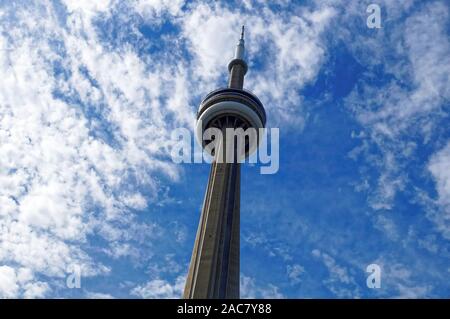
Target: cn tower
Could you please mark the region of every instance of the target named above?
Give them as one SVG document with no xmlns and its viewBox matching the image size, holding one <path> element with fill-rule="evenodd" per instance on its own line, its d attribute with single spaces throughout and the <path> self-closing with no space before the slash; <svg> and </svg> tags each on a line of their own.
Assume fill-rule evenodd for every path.
<svg viewBox="0 0 450 319">
<path fill-rule="evenodd" d="M 259 133 L 266 125 L 266 115 L 263 105 L 255 95 L 243 89 L 244 77 L 248 69 L 245 57 L 244 26 L 242 32 L 235 50 L 234 58 L 228 63 L 229 78 L 228 87 L 216 90 L 208 94 L 201 103 L 197 114 L 196 131 L 196 137 L 206 151 L 212 155 L 213 159 L 200 219 L 183 296 L 186 299 L 206 299 L 213 298 L 234 299 L 239 298 L 240 252 L 240 161 L 256 150 L 261 138 Z M 252 129 L 257 132 L 257 141 L 251 145 L 247 139 L 243 139 L 227 138 L 226 131 L 232 129 L 242 129 L 246 131 Z M 204 131 L 210 128 L 214 128 L 219 130 L 223 133 L 221 138 L 213 140 L 214 145 L 213 149 L 207 147 L 207 142 L 204 138 Z M 231 161 L 220 159 L 228 158 L 227 154 L 234 154 Z M 239 151 L 244 149 L 245 153 L 240 157 Z M 231 153 L 229 145 L 233 145 L 234 149 Z"/>
</svg>

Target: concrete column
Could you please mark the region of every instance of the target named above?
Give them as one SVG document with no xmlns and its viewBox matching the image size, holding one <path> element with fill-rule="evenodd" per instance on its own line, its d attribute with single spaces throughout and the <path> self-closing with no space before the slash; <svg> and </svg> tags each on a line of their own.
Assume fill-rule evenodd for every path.
<svg viewBox="0 0 450 319">
<path fill-rule="evenodd" d="M 239 63 L 235 63 L 232 67 L 230 71 L 228 87 L 230 88 L 243 89 L 244 79 L 245 73 L 246 75 L 246 70 L 244 66 L 244 64 Z M 244 63 L 243 60 L 242 63 Z M 237 60 L 240 61 L 242 60 Z"/>
<path fill-rule="evenodd" d="M 195 242 L 183 298 L 239 298 L 239 279 L 240 269 L 239 265 L 240 251 L 240 164 L 236 162 L 232 163 L 221 163 L 214 159 L 212 165 Z M 222 141 L 217 148 L 216 159 L 220 156 L 226 156 Z"/>
</svg>

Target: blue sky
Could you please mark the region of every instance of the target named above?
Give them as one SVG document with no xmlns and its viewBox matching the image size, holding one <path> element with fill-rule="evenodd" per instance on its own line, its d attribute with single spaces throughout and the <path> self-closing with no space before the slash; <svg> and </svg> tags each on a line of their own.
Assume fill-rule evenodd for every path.
<svg viewBox="0 0 450 319">
<path fill-rule="evenodd" d="M 245 87 L 259 96 L 268 114 L 268 127 L 280 127 L 280 169 L 275 175 L 260 175 L 259 165 L 245 165 L 242 169 L 241 202 L 241 296 L 247 298 L 384 298 L 450 297 L 450 135 L 449 122 L 450 80 L 449 7 L 447 1 L 270 1 L 183 1 L 147 0 L 125 1 L 0 1 L 0 298 L 80 297 L 85 298 L 176 298 L 181 297 L 209 171 L 209 164 L 175 164 L 169 155 L 174 143 L 170 138 L 172 130 L 182 127 L 192 130 L 197 106 L 209 91 L 227 84 L 227 70 L 242 24 L 246 25 L 247 58 L 249 66 Z M 381 29 L 368 29 L 366 7 L 373 2 L 381 7 Z M 366 266 L 375 263 L 381 267 L 381 289 L 368 289 Z M 81 288 L 69 288 L 66 281 L 76 267 L 81 267 Z"/>
</svg>

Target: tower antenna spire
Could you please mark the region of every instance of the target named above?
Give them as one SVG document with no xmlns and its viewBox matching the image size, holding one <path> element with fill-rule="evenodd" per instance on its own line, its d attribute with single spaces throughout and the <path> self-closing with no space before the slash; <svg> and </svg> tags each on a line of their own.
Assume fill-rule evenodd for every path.
<svg viewBox="0 0 450 319">
<path fill-rule="evenodd" d="M 242 60 L 242 61 L 246 59 L 244 59 L 245 51 L 245 46 L 244 35 L 245 29 L 244 25 L 242 25 L 240 38 L 236 46 L 235 50 L 234 59 Z M 245 75 L 245 72 L 244 73 Z"/>
</svg>

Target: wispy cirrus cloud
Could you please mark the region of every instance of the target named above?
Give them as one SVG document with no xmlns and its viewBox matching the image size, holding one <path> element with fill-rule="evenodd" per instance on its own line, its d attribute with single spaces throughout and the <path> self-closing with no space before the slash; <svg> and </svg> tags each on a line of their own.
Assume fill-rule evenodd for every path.
<svg viewBox="0 0 450 319">
<path fill-rule="evenodd" d="M 132 210 L 142 210 L 158 197 L 158 181 L 153 174 L 175 180 L 179 169 L 163 158 L 169 129 L 165 120 L 171 110 L 161 111 L 161 105 L 170 99 L 171 86 L 176 86 L 176 78 L 169 77 L 166 72 L 148 71 L 146 65 L 132 49 L 111 49 L 101 45 L 94 26 L 94 16 L 111 13 L 107 2 L 100 4 L 72 2 L 62 3 L 30 3 L 19 4 L 21 9 L 3 6 L 1 41 L 4 49 L 1 59 L 2 88 L 1 92 L 0 136 L 1 170 L 1 248 L 0 259 L 7 265 L 18 265 L 28 272 L 31 282 L 38 274 L 58 278 L 66 277 L 66 268 L 73 263 L 83 265 L 83 277 L 109 272 L 110 268 L 104 265 L 87 252 L 88 238 L 95 233 L 113 244 L 110 248 L 117 255 L 117 241 L 136 241 L 136 233 L 130 238 L 127 227 L 134 227 Z M 5 295 L 10 297 L 25 296 L 28 292 L 16 289 Z M 42 296 L 51 289 L 35 289 L 37 296 Z"/>
<path fill-rule="evenodd" d="M 434 213 L 430 214 L 430 218 L 434 221 L 437 227 L 447 239 L 450 239 L 450 142 L 448 142 L 446 146 L 434 154 L 431 158 L 428 164 L 428 169 L 431 173 L 436 183 L 437 194 L 438 196 L 435 203 L 438 206 L 434 209 Z"/>
<path fill-rule="evenodd" d="M 185 276 L 177 277 L 174 284 L 172 284 L 165 280 L 161 279 L 155 279 L 148 282 L 142 285 L 140 285 L 132 289 L 131 294 L 145 299 L 170 299 L 181 298 L 184 287 L 185 281 Z"/>
<path fill-rule="evenodd" d="M 266 286 L 259 285 L 254 278 L 244 275 L 246 274 L 241 274 L 240 281 L 241 293 L 240 297 L 246 299 L 262 298 L 271 299 L 280 299 L 284 297 L 282 293 L 280 292 L 280 288 L 273 284 L 269 284 Z"/>
<path fill-rule="evenodd" d="M 390 10 L 391 6 L 386 4 L 387 20 L 385 29 L 378 32 L 378 42 L 359 41 L 349 48 L 357 52 L 366 52 L 364 56 L 359 55 L 369 68 L 378 68 L 378 78 L 374 77 L 374 73 L 369 73 L 361 79 L 346 100 L 347 105 L 361 124 L 362 128 L 358 138 L 362 143 L 350 153 L 352 157 L 365 159 L 376 168 L 378 175 L 369 177 L 370 201 L 373 210 L 393 210 L 396 195 L 403 192 L 413 184 L 407 173 L 410 169 L 417 170 L 425 169 L 426 161 L 418 162 L 417 158 L 424 152 L 436 147 L 442 142 L 442 125 L 448 116 L 445 110 L 450 96 L 449 85 L 449 68 L 450 46 L 446 29 L 448 18 L 448 6 L 438 0 L 430 3 L 419 3 L 416 10 L 412 10 L 412 2 L 407 2 L 402 10 L 409 14 L 405 20 L 401 14 L 401 7 L 395 6 L 396 10 Z M 393 27 L 393 22 L 404 27 Z M 368 56 L 367 52 L 372 52 L 373 56 Z"/>
</svg>

